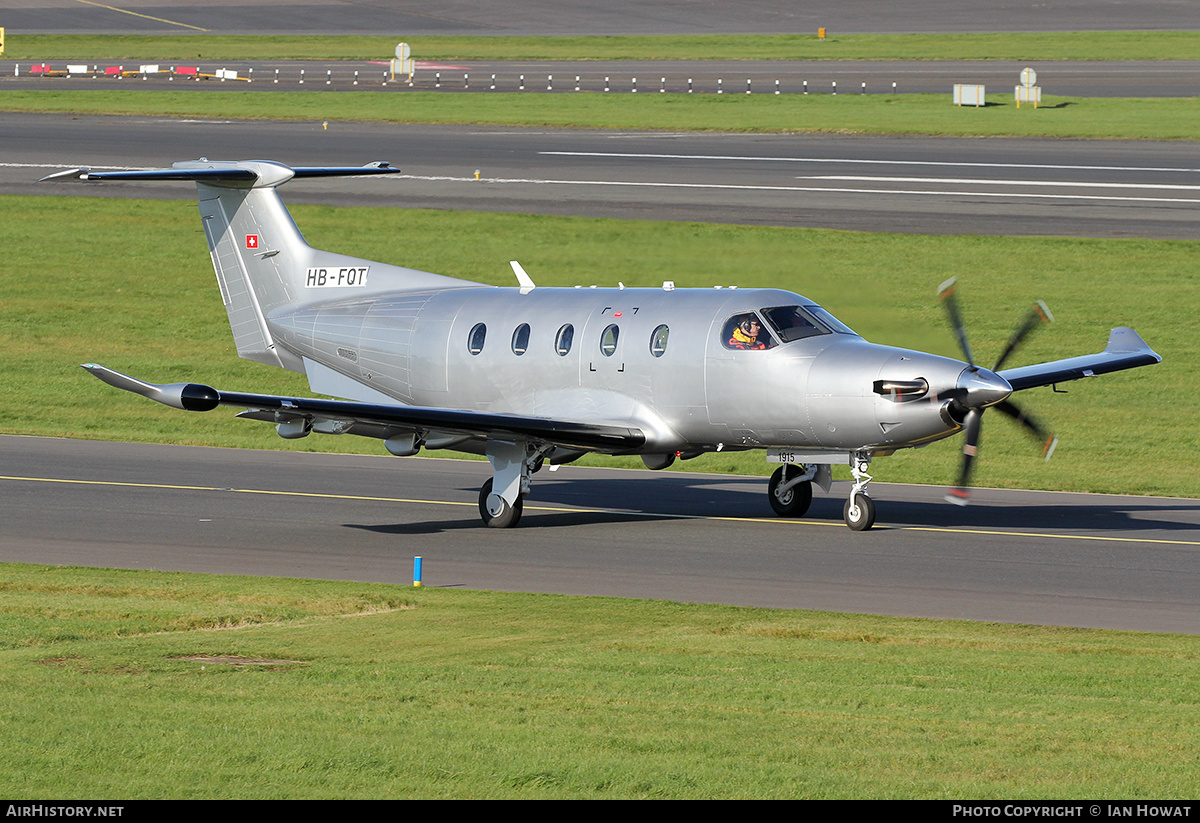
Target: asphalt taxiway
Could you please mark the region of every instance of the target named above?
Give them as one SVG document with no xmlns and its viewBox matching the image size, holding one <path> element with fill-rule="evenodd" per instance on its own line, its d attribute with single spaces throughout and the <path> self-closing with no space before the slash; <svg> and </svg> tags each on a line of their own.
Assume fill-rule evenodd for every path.
<svg viewBox="0 0 1200 823">
<path fill-rule="evenodd" d="M 1200 634 L 1200 500 L 979 489 L 965 510 L 943 502 L 941 488 L 874 483 L 880 518 L 872 532 L 851 533 L 840 518 L 848 483 L 836 483 L 830 495 L 817 492 L 810 514 L 796 521 L 775 518 L 767 505 L 765 478 L 566 467 L 538 472 L 519 527 L 488 530 L 478 519 L 477 492 L 489 469 L 480 462 L 218 449 L 0 436 L 0 561 L 408 583 L 414 556 L 423 556 L 425 585 L 610 596 Z"/>
<path fill-rule="evenodd" d="M 126 196 L 191 200 L 190 184 L 110 184 L 95 188 L 34 182 L 50 172 L 81 164 L 97 168 L 159 167 L 189 158 L 272 159 L 293 165 L 339 165 L 384 160 L 405 172 L 393 178 L 311 181 L 283 190 L 287 202 L 556 214 L 658 220 L 687 220 L 896 232 L 1200 239 L 1200 165 L 1190 142 L 1007 139 L 889 138 L 837 135 L 756 135 L 491 128 L 367 123 L 196 121 L 158 118 L 0 114 L 0 194 Z"/>
<path fill-rule="evenodd" d="M 832 33 L 1150 30 L 1200 30 L 1200 7 L 1188 0 L 1042 0 L 960 0 L 950 3 L 919 0 L 807 0 L 758 0 L 734 4 L 717 0 L 609 0 L 603 4 L 584 0 L 408 0 L 404 3 L 336 2 L 329 0 L 205 0 L 199 3 L 173 3 L 168 0 L 120 0 L 110 3 L 73 0 L 7 0 L 4 13 L 10 32 L 69 33 L 371 34 L 426 35 L 555 35 L 777 33 L 816 33 L 822 26 Z"/>
</svg>

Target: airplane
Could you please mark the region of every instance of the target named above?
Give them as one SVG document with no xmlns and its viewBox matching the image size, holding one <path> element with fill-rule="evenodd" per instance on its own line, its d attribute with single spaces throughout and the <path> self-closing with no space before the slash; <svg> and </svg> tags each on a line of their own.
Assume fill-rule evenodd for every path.
<svg viewBox="0 0 1200 823">
<path fill-rule="evenodd" d="M 181 410 L 208 411 L 222 405 L 241 409 L 237 417 L 273 423 L 279 436 L 292 440 L 316 433 L 376 437 L 393 456 L 442 449 L 487 456 L 492 472 L 479 491 L 479 515 L 488 527 L 516 526 L 534 474 L 547 463 L 552 470 L 588 454 L 639 455 L 650 470 L 712 452 L 762 450 L 777 467 L 768 484 L 768 500 L 778 516 L 801 517 L 809 508 L 815 483 L 829 493 L 833 465 L 848 465 L 854 481 L 844 507 L 844 522 L 854 531 L 872 528 L 876 505 L 866 491 L 872 459 L 965 432 L 960 476 L 946 499 L 965 505 L 984 411 L 992 407 L 1014 419 L 1041 442 L 1047 459 L 1057 440 L 1047 428 L 1008 399 L 1015 392 L 1157 363 L 1162 360 L 1131 327 L 1113 328 L 1102 352 L 1016 368 L 1002 368 L 1030 332 L 1053 317 L 1043 302 L 1034 305 L 991 370 L 974 362 L 951 279 L 938 289 L 965 360 L 869 343 L 817 303 L 796 293 L 771 288 L 648 288 L 540 288 L 515 260 L 511 264 L 518 286 L 504 288 L 318 250 L 308 246 L 276 190 L 291 179 L 395 174 L 401 170 L 383 162 L 351 167 L 290 167 L 274 161 L 211 161 L 203 158 L 160 169 L 113 171 L 78 168 L 50 174 L 43 181 L 192 181 L 197 187 L 201 220 L 239 357 L 305 374 L 312 392 L 339 400 L 229 392 L 198 383 L 153 384 L 89 362 L 82 367 L 106 383 Z"/>
</svg>

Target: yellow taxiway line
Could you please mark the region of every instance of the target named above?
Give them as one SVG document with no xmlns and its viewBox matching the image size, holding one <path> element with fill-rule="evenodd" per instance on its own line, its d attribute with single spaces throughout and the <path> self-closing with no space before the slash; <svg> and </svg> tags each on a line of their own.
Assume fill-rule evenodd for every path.
<svg viewBox="0 0 1200 823">
<path fill-rule="evenodd" d="M 440 500 L 255 489 L 243 489 L 227 487 L 181 485 L 0 475 L 0 480 L 188 491 L 223 492 L 291 497 L 413 504 L 476 507 L 476 503 Z M 1022 532 L 998 530 L 921 526 L 893 526 L 884 528 L 902 531 L 918 531 L 950 534 L 1013 537 L 1055 540 L 1073 540 L 1185 546 L 1200 546 L 1200 541 L 1037 532 Z M 822 521 L 799 519 L 696 515 L 602 509 L 570 508 L 526 505 L 524 510 L 565 513 L 607 513 L 682 519 L 699 519 L 723 522 L 742 522 L 781 525 L 822 526 L 843 526 L 841 522 Z"/>
<path fill-rule="evenodd" d="M 200 31 L 210 31 L 201 27 L 190 25 L 167 19 L 139 13 L 90 0 L 76 0 L 76 2 L 126 14 L 167 24 Z"/>
</svg>

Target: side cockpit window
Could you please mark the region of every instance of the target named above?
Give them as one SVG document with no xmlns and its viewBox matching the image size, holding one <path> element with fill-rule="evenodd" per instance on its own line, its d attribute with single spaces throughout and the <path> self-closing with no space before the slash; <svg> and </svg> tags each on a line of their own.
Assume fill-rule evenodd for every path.
<svg viewBox="0 0 1200 823">
<path fill-rule="evenodd" d="M 748 350 L 764 350 L 774 347 L 776 343 L 762 326 L 762 322 L 756 313 L 750 312 L 733 316 L 725 323 L 722 338 L 724 346 L 729 349 Z"/>
</svg>

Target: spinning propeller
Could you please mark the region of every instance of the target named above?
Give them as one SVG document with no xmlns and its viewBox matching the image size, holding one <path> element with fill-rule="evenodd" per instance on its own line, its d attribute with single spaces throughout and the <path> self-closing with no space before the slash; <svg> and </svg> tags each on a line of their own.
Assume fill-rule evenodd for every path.
<svg viewBox="0 0 1200 823">
<path fill-rule="evenodd" d="M 955 278 L 950 278 L 938 288 L 939 298 L 945 307 L 952 327 L 969 366 L 960 378 L 957 387 L 938 395 L 941 400 L 949 399 L 956 417 L 962 417 L 965 433 L 963 459 L 957 485 L 947 491 L 946 500 L 959 505 L 966 505 L 970 497 L 969 482 L 978 447 L 983 410 L 991 405 L 1014 420 L 1042 444 L 1044 458 L 1049 460 L 1057 443 L 1057 437 L 1037 420 L 1008 399 L 1012 390 L 1008 383 L 996 374 L 1031 332 L 1041 323 L 1051 322 L 1053 317 L 1045 303 L 1038 300 L 1012 334 L 1003 352 L 990 370 L 981 369 L 974 361 L 955 294 Z"/>
</svg>

